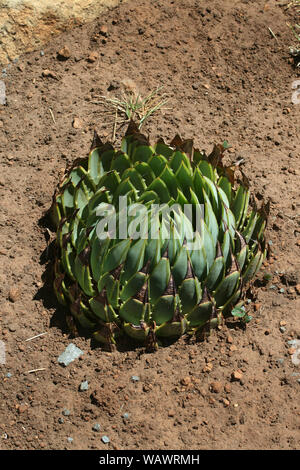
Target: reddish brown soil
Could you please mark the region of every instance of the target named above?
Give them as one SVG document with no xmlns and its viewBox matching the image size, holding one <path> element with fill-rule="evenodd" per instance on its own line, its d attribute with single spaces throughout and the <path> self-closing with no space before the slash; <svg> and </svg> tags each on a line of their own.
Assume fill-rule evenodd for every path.
<svg viewBox="0 0 300 470">
<path fill-rule="evenodd" d="M 288 47 L 294 41 L 286 22 L 296 20 L 275 1 L 199 1 L 129 1 L 98 21 L 53 40 L 43 51 L 25 55 L 9 69 L 6 81 L 8 105 L 0 108 L 1 197 L 0 232 L 1 285 L 0 338 L 7 347 L 6 365 L 0 366 L 0 445 L 2 449 L 299 449 L 299 390 L 300 368 L 292 364 L 288 341 L 300 337 L 299 306 L 300 283 L 299 168 L 299 126 L 300 106 L 291 103 L 292 85 L 298 74 L 289 61 Z M 49 280 L 42 278 L 45 268 L 45 229 L 39 222 L 49 205 L 62 168 L 76 157 L 87 154 L 95 126 L 101 136 L 110 135 L 112 126 L 103 115 L 101 107 L 93 102 L 102 94 L 113 96 L 120 92 L 120 81 L 130 77 L 144 94 L 161 84 L 169 97 L 169 109 L 152 116 L 145 128 L 152 139 L 161 136 L 168 140 L 178 132 L 185 138 L 194 137 L 196 145 L 209 151 L 213 144 L 227 140 L 233 146 L 227 158 L 233 162 L 241 157 L 253 191 L 261 198 L 272 200 L 267 238 L 273 242 L 271 258 L 263 270 L 274 274 L 269 284 L 260 286 L 248 311 L 255 317 L 245 330 L 226 324 L 203 343 L 186 342 L 184 338 L 154 354 L 144 354 L 140 348 L 106 353 L 85 337 L 71 338 L 65 326 L 63 309 L 56 302 Z M 64 369 L 57 359 L 71 341 L 86 353 Z M 66 61 L 57 60 L 57 53 L 65 44 L 69 47 L 72 56 Z M 75 117 L 82 119 L 82 129 L 76 129 L 71 125 Z M 89 390 L 80 392 L 78 387 L 83 380 L 89 381 Z M 98 59 L 91 63 L 86 60 L 92 51 L 98 51 Z M 102 25 L 108 25 L 108 37 L 98 34 Z M 45 69 L 54 71 L 56 78 L 42 76 Z M 241 370 L 241 379 L 232 381 L 232 372 Z M 102 435 L 110 436 L 110 444 L 101 442 Z M 99 433 L 92 430 L 95 423 L 102 425 Z M 41 333 L 46 334 L 30 341 L 24 340 Z M 70 416 L 61 415 L 64 408 L 70 409 Z M 140 376 L 138 382 L 131 382 L 132 375 Z M 275 40 L 268 27 L 277 35 Z M 96 400 L 90 396 L 96 390 Z M 127 412 L 130 419 L 121 417 Z"/>
</svg>

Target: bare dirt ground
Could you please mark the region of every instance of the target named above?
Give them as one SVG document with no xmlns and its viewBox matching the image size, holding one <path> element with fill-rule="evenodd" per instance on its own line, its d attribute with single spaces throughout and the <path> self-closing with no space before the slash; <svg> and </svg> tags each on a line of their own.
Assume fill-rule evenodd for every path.
<svg viewBox="0 0 300 470">
<path fill-rule="evenodd" d="M 9 69 L 6 78 L 7 106 L 0 106 L 0 187 L 1 201 L 0 224 L 0 340 L 6 345 L 6 364 L 0 365 L 0 449 L 299 449 L 300 387 L 300 368 L 291 361 L 296 356 L 288 341 L 300 338 L 299 309 L 300 305 L 299 138 L 300 105 L 292 104 L 292 83 L 300 76 L 289 60 L 288 47 L 294 40 L 286 21 L 295 21 L 295 10 L 285 10 L 280 2 L 250 1 L 140 1 L 128 0 L 96 22 L 75 29 L 51 41 L 42 55 L 39 51 L 25 55 Z M 144 354 L 142 349 L 133 346 L 124 351 L 106 352 L 84 337 L 71 338 L 66 328 L 63 309 L 56 302 L 46 268 L 44 227 L 41 220 L 49 206 L 62 169 L 74 159 L 87 154 L 95 127 L 101 137 L 110 136 L 112 127 L 95 101 L 102 95 L 115 96 L 120 92 L 123 80 L 130 78 L 144 94 L 162 84 L 169 98 L 168 109 L 153 116 L 144 129 L 153 140 L 160 136 L 169 142 L 178 131 L 185 138 L 194 137 L 196 146 L 210 151 L 213 144 L 228 140 L 232 147 L 227 158 L 233 162 L 242 157 L 253 190 L 259 197 L 272 200 L 267 238 L 272 244 L 271 257 L 261 271 L 260 280 L 266 271 L 274 276 L 268 283 L 258 282 L 257 297 L 249 305 L 248 311 L 254 317 L 245 330 L 229 324 L 217 331 L 204 343 L 187 342 L 184 338 L 154 354 Z M 56 360 L 71 341 L 84 351 L 82 357 L 64 368 Z M 57 53 L 66 44 L 71 56 L 65 60 L 58 60 Z M 88 390 L 80 391 L 80 383 L 88 381 Z M 109 444 L 100 440 L 104 435 L 109 437 Z M 29 341 L 25 340 L 41 333 L 47 333 Z M 93 429 L 96 423 L 100 424 L 100 432 Z"/>
</svg>

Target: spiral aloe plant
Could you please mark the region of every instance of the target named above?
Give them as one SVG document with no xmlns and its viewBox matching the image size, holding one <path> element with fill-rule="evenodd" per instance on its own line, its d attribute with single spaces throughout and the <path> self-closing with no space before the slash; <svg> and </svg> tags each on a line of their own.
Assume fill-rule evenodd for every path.
<svg viewBox="0 0 300 470">
<path fill-rule="evenodd" d="M 131 121 L 119 150 L 108 143 L 103 145 L 96 133 L 88 157 L 77 160 L 67 172 L 53 198 L 52 213 L 57 229 L 54 289 L 58 300 L 69 309 L 75 322 L 88 329 L 98 341 L 113 344 L 123 332 L 155 349 L 159 338 L 176 338 L 185 333 L 196 333 L 219 322 L 221 318 L 230 315 L 233 307 L 242 304 L 245 287 L 260 268 L 266 254 L 264 235 L 266 212 L 250 203 L 250 191 L 245 182 L 235 183 L 233 169 L 224 166 L 222 158 L 226 145 L 216 145 L 210 156 L 194 148 L 191 140 L 183 141 L 177 135 L 169 146 L 160 140 L 152 147 L 145 136 L 141 134 L 135 124 Z"/>
</svg>

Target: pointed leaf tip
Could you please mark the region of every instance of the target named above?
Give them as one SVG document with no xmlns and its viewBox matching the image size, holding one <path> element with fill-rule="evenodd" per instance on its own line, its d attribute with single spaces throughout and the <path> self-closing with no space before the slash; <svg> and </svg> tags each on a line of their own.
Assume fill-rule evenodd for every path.
<svg viewBox="0 0 300 470">
<path fill-rule="evenodd" d="M 90 151 L 94 150 L 95 148 L 102 147 L 103 145 L 103 143 L 100 138 L 96 130 L 97 129 L 94 129 L 94 133 L 92 143 L 90 149 Z"/>
</svg>

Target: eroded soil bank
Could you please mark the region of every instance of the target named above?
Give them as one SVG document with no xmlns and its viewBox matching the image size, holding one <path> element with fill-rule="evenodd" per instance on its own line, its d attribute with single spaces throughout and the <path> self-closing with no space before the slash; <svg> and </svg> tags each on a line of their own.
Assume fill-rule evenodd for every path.
<svg viewBox="0 0 300 470">
<path fill-rule="evenodd" d="M 43 47 L 52 37 L 77 25 L 83 24 L 101 16 L 108 8 L 112 8 L 123 2 L 120 0 L 31 0 L 0 0 L 0 64 L 4 65 L 18 58 L 20 54 Z"/>
</svg>

